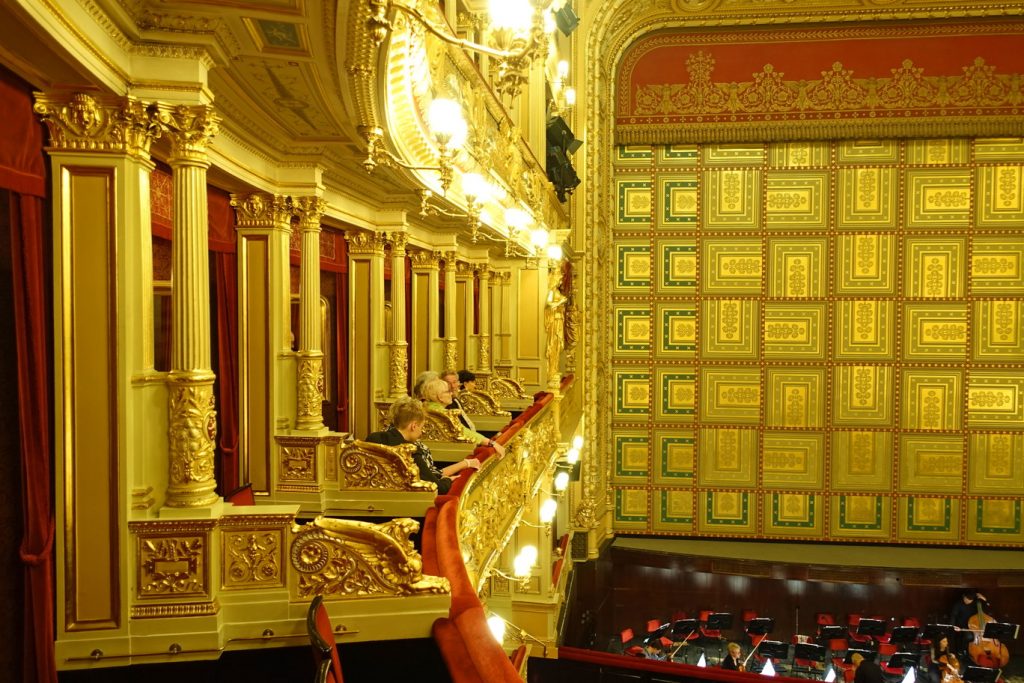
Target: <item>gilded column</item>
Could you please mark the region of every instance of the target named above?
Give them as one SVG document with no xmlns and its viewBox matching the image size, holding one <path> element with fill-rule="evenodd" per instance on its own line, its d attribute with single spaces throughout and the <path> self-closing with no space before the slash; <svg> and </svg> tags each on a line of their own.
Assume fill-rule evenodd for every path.
<svg viewBox="0 0 1024 683">
<path fill-rule="evenodd" d="M 491 272 L 488 265 L 484 264 L 477 267 L 477 276 L 479 280 L 479 328 L 478 347 L 477 370 L 478 374 L 487 375 L 491 374 L 491 317 L 490 304 L 491 294 L 490 290 Z"/>
<path fill-rule="evenodd" d="M 403 232 L 391 232 L 390 239 L 392 250 L 391 293 L 393 332 L 389 363 L 390 375 L 390 398 L 397 398 L 408 394 L 408 347 L 406 329 L 405 263 L 407 234 Z"/>
<path fill-rule="evenodd" d="M 323 429 L 322 405 L 324 396 L 323 351 L 320 347 L 322 334 L 320 312 L 320 253 L 319 242 L 321 231 L 320 221 L 327 205 L 322 198 L 314 196 L 293 198 L 293 209 L 299 220 L 298 225 L 301 242 L 300 283 L 300 331 L 298 344 L 297 412 L 296 429 L 314 431 Z"/>
<path fill-rule="evenodd" d="M 410 250 L 409 253 L 412 265 L 412 329 L 411 334 L 412 356 L 412 376 L 416 377 L 422 372 L 435 368 L 441 367 L 443 358 L 442 344 L 439 339 L 440 335 L 439 307 L 438 303 L 440 263 L 441 253 L 433 251 Z"/>
<path fill-rule="evenodd" d="M 210 106 L 180 106 L 161 109 L 161 120 L 171 142 L 171 154 L 168 160 L 173 175 L 172 311 L 171 369 L 168 378 L 170 412 L 169 419 L 170 461 L 166 506 L 188 508 L 210 505 L 216 501 L 214 470 L 214 447 L 216 435 L 216 417 L 210 342 L 210 306 L 206 178 L 208 166 L 207 147 L 218 129 L 218 118 Z"/>
<path fill-rule="evenodd" d="M 458 357 L 457 350 L 458 338 L 456 334 L 457 319 L 456 272 L 456 251 L 449 251 L 444 253 L 445 267 L 445 332 L 443 369 L 454 369 L 458 367 Z"/>
<path fill-rule="evenodd" d="M 238 351 L 239 433 L 238 452 L 241 481 L 250 483 L 255 491 L 263 493 L 270 491 L 272 446 L 275 429 L 276 397 L 281 388 L 283 370 L 279 352 L 290 348 L 290 308 L 289 241 L 291 230 L 292 206 L 287 196 L 257 192 L 246 195 L 232 195 L 231 202 L 236 212 L 238 271 Z"/>
</svg>

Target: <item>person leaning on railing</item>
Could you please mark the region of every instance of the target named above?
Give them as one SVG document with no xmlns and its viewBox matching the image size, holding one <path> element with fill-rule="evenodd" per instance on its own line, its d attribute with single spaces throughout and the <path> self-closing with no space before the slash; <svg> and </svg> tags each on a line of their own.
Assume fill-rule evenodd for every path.
<svg viewBox="0 0 1024 683">
<path fill-rule="evenodd" d="M 423 394 L 427 407 L 439 411 L 445 411 L 452 400 L 452 394 L 449 384 L 442 379 L 436 379 L 426 383 L 423 388 Z M 490 446 L 500 455 L 504 455 L 505 449 L 501 444 L 461 424 L 464 437 L 478 446 Z"/>
<path fill-rule="evenodd" d="M 419 469 L 420 479 L 436 483 L 439 495 L 447 493 L 452 484 L 452 477 L 468 468 L 477 469 L 481 466 L 478 459 L 469 457 L 440 469 L 435 465 L 429 449 L 420 441 L 426 417 L 426 411 L 422 402 L 411 397 L 404 397 L 395 401 L 389 409 L 389 416 L 391 425 L 389 429 L 372 433 L 366 438 L 368 442 L 391 446 L 413 443 L 416 447 L 412 457 Z"/>
</svg>

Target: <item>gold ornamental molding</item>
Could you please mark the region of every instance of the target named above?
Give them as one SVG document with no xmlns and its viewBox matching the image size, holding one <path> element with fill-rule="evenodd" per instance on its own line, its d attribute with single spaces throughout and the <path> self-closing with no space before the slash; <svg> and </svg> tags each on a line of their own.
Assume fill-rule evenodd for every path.
<svg viewBox="0 0 1024 683">
<path fill-rule="evenodd" d="M 490 393 L 478 390 L 473 391 L 464 391 L 459 394 L 458 398 L 460 402 L 464 407 L 466 412 L 472 415 L 486 415 L 490 416 L 511 417 L 511 413 L 502 409 L 498 400 Z"/>
<path fill-rule="evenodd" d="M 424 424 L 422 439 L 430 441 L 461 442 L 469 442 L 464 435 L 462 425 L 458 418 L 461 411 L 456 409 L 450 410 L 438 410 L 434 408 L 427 407 L 427 420 Z M 444 367 L 456 367 L 452 364 Z"/>
<path fill-rule="evenodd" d="M 410 258 L 413 270 L 440 270 L 441 252 L 415 249 L 409 249 L 407 252 Z"/>
<path fill-rule="evenodd" d="M 413 459 L 414 445 L 406 444 L 393 447 L 356 440 L 342 448 L 338 457 L 341 476 L 340 488 L 344 490 L 376 490 L 420 492 L 427 491 L 436 491 L 436 483 L 420 480 L 419 470 Z"/>
<path fill-rule="evenodd" d="M 151 141 L 161 136 L 162 126 L 157 106 L 132 98 L 83 93 L 40 93 L 36 92 L 34 110 L 47 126 L 51 137 L 48 151 L 72 151 L 94 153 L 118 153 L 149 160 Z"/>
<path fill-rule="evenodd" d="M 154 521 L 130 523 L 129 528 L 137 538 L 137 554 L 135 564 L 137 568 L 136 600 L 200 599 L 208 600 L 211 596 L 209 569 L 210 536 L 216 522 L 212 520 L 206 521 L 189 520 L 160 522 Z"/>
<path fill-rule="evenodd" d="M 507 376 L 499 376 L 490 378 L 488 389 L 489 393 L 498 401 L 503 400 L 510 400 L 514 401 L 532 398 L 526 392 L 524 388 L 520 382 Z"/>
<path fill-rule="evenodd" d="M 205 616 L 212 616 L 217 614 L 220 608 L 217 600 L 207 602 L 193 603 L 171 603 L 136 605 L 132 607 L 130 613 L 132 619 L 167 618 Z"/>
<path fill-rule="evenodd" d="M 184 105 L 170 106 L 162 105 L 158 108 L 160 120 L 171 142 L 172 152 L 170 162 L 173 167 L 177 163 L 190 163 L 205 166 L 209 165 L 207 154 L 210 143 L 219 130 L 220 118 L 209 105 Z"/>
<path fill-rule="evenodd" d="M 316 594 L 331 599 L 346 599 L 450 593 L 450 585 L 446 578 L 423 574 L 421 557 L 408 537 L 419 529 L 419 524 L 411 518 L 399 518 L 380 524 L 349 520 L 320 517 L 305 525 L 292 525 L 289 558 L 292 570 L 289 574 L 289 590 L 294 600 L 307 600 Z"/>
<path fill-rule="evenodd" d="M 279 484 L 295 486 L 302 485 L 316 490 L 317 474 L 317 450 L 319 442 L 319 437 L 293 436 L 279 436 L 275 438 L 279 448 L 278 475 Z"/>
<path fill-rule="evenodd" d="M 168 379 L 170 416 L 169 433 L 169 482 L 165 504 L 170 507 L 200 507 L 214 502 L 219 499 L 215 492 L 216 483 L 214 475 L 214 453 L 216 437 L 216 415 L 213 377 L 200 374 L 186 375 L 172 372 Z"/>
</svg>

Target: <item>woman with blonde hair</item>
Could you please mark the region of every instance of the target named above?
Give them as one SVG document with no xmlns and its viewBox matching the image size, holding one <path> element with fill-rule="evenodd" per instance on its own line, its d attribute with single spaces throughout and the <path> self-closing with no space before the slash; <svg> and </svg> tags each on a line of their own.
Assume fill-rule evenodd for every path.
<svg viewBox="0 0 1024 683">
<path fill-rule="evenodd" d="M 434 410 L 444 412 L 452 400 L 450 385 L 442 379 L 435 379 L 425 383 L 422 390 L 423 397 L 427 407 Z M 501 444 L 459 423 L 464 437 L 477 446 L 490 446 L 500 455 L 504 455 L 505 449 Z"/>
</svg>

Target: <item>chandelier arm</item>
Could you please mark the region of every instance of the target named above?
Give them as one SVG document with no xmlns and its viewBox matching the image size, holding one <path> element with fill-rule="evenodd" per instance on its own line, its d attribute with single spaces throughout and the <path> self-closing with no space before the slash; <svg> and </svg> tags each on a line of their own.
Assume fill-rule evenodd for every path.
<svg viewBox="0 0 1024 683">
<path fill-rule="evenodd" d="M 450 44 L 499 59 L 507 59 L 517 56 L 518 52 L 496 49 L 467 40 L 458 38 L 449 34 L 432 22 L 418 10 L 399 3 L 393 3 L 392 7 L 415 19 L 426 29 L 436 37 Z"/>
</svg>

